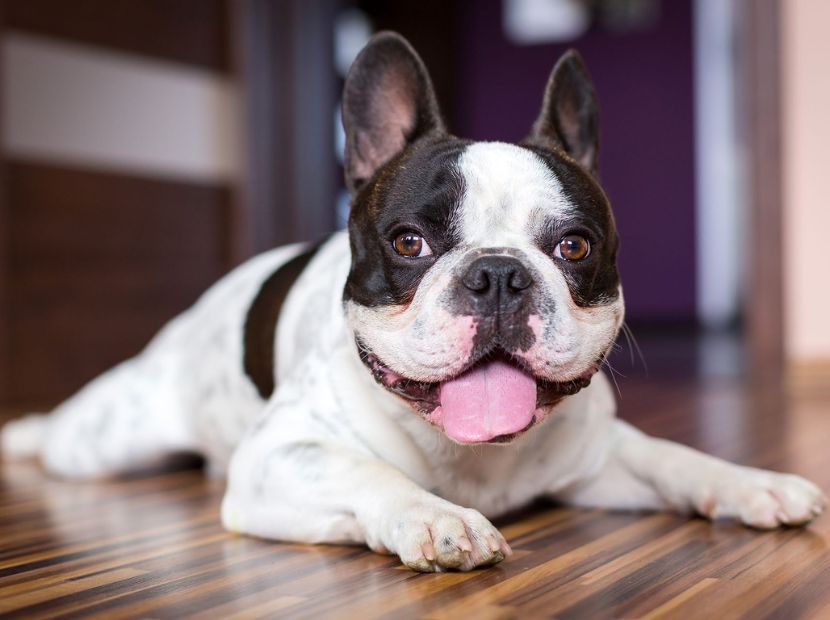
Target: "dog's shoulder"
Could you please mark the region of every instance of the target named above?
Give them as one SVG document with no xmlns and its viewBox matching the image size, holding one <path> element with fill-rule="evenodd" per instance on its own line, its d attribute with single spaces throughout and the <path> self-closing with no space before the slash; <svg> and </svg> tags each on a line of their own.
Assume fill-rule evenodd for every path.
<svg viewBox="0 0 830 620">
<path fill-rule="evenodd" d="M 346 329 L 343 313 L 342 294 L 350 263 L 350 249 L 346 232 L 336 232 L 323 243 L 311 248 L 313 253 L 300 273 L 296 276 L 277 311 L 275 357 L 277 364 L 274 375 L 279 383 L 303 358 L 324 356 L 326 350 L 345 337 Z M 272 304 L 271 313 L 275 310 Z"/>
<path fill-rule="evenodd" d="M 342 234 L 334 234 L 325 241 L 309 244 L 286 261 L 281 261 L 261 283 L 257 292 L 249 304 L 245 313 L 242 332 L 243 346 L 243 368 L 262 398 L 269 399 L 275 388 L 278 371 L 276 349 L 278 343 L 293 339 L 293 335 L 307 322 L 320 323 L 323 318 L 320 313 L 333 289 L 327 285 L 331 275 L 327 264 L 333 259 L 348 260 L 348 256 L 341 257 L 343 251 Z M 284 312 L 292 297 L 299 312 Z M 290 363 L 287 353 L 282 353 L 283 362 Z"/>
</svg>

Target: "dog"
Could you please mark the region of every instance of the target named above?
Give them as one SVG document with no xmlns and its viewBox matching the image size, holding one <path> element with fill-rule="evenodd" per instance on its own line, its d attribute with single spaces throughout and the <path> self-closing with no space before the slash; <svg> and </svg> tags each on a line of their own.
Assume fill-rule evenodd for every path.
<svg viewBox="0 0 830 620">
<path fill-rule="evenodd" d="M 579 54 L 570 50 L 556 63 L 547 85 L 539 115 L 521 144 L 465 141 L 446 132 L 427 69 L 403 37 L 388 32 L 375 35 L 355 60 L 344 85 L 345 177 L 353 198 L 348 228 L 319 244 L 281 247 L 249 260 L 210 288 L 193 307 L 167 324 L 140 355 L 104 373 L 48 415 L 33 415 L 7 425 L 2 436 L 4 453 L 11 458 L 38 455 L 48 472 L 67 478 L 96 478 L 144 467 L 175 451 L 199 452 L 228 479 L 220 515 L 227 530 L 282 541 L 365 544 L 376 552 L 394 554 L 415 571 L 467 570 L 496 564 L 511 553 L 508 543 L 489 520 L 543 496 L 578 506 L 694 512 L 710 518 L 730 517 L 756 528 L 806 524 L 823 511 L 827 500 L 815 485 L 799 477 L 734 465 L 677 444 L 647 436 L 615 417 L 615 398 L 601 367 L 623 323 L 624 303 L 616 262 L 618 239 L 610 204 L 598 181 L 598 110 L 594 87 Z"/>
</svg>

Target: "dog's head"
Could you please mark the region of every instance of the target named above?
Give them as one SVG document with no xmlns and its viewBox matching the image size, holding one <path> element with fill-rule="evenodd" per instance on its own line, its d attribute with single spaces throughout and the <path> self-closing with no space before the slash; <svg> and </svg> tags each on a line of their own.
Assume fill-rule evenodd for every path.
<svg viewBox="0 0 830 620">
<path fill-rule="evenodd" d="M 611 348 L 623 319 L 623 304 L 616 262 L 618 240 L 610 205 L 597 180 L 598 114 L 594 89 L 579 55 L 571 50 L 558 61 L 547 85 L 540 113 L 526 139 L 518 145 L 463 140 L 446 133 L 428 73 L 415 51 L 398 34 L 380 33 L 359 54 L 346 80 L 343 104 L 346 180 L 354 195 L 349 226 L 353 262 L 344 292 L 345 311 L 364 362 L 380 384 L 408 401 L 416 411 L 459 443 L 508 441 L 542 419 L 558 401 L 586 386 Z"/>
</svg>

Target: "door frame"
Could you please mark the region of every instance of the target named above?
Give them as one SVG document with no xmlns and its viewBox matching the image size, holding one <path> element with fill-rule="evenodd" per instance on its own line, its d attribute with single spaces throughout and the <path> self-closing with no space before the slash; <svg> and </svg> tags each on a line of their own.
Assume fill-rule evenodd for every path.
<svg viewBox="0 0 830 620">
<path fill-rule="evenodd" d="M 9 220 L 7 204 L 6 163 L 5 154 L 0 150 L 0 404 L 5 401 L 9 390 L 10 361 L 9 356 L 9 322 L 10 301 L 8 291 L 9 287 L 8 278 L 9 274 L 8 265 L 10 250 Z M 5 33 L 4 11 L 4 4 L 0 1 L 0 38 Z M 0 63 L 0 89 L 3 83 L 2 64 Z M 4 143 L 2 132 L 2 127 L 0 127 L 0 149 Z M 0 118 L 4 112 L 0 107 Z M 0 97 L 0 106 L 2 105 L 2 97 Z"/>
<path fill-rule="evenodd" d="M 743 305 L 745 325 L 745 345 L 747 376 L 754 384 L 782 383 L 785 366 L 784 326 L 785 322 L 783 256 L 783 211 L 782 104 L 782 47 L 781 0 L 739 0 L 736 4 L 736 60 L 740 75 L 738 109 L 744 113 L 742 132 L 748 155 L 746 164 L 748 199 L 746 241 L 746 260 L 748 287 Z"/>
<path fill-rule="evenodd" d="M 271 0 L 238 0 L 229 3 L 232 69 L 240 89 L 243 168 L 231 223 L 231 253 L 236 263 L 279 245 L 299 241 L 316 240 L 335 229 L 338 166 L 336 161 L 335 134 L 336 79 L 333 50 L 334 38 L 333 26 L 338 0 L 286 0 L 276 3 Z"/>
</svg>

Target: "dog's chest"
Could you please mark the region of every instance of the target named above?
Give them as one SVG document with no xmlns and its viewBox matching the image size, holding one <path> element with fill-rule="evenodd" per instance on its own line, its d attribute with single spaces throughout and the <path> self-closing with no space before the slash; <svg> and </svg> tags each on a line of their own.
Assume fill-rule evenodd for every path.
<svg viewBox="0 0 830 620">
<path fill-rule="evenodd" d="M 510 458 L 493 459 L 487 455 L 472 455 L 454 467 L 436 471 L 436 484 L 433 490 L 440 496 L 454 503 L 475 508 L 487 516 L 493 517 L 527 505 L 537 498 L 545 494 L 552 481 L 550 479 L 551 460 L 542 453 L 533 453 Z"/>
<path fill-rule="evenodd" d="M 428 473 L 419 481 L 430 490 L 452 502 L 475 508 L 484 514 L 493 517 L 522 507 L 541 497 L 552 495 L 572 485 L 588 472 L 595 470 L 606 458 L 614 407 L 609 406 L 610 390 L 604 375 L 599 374 L 591 386 L 560 404 L 534 432 L 508 445 L 458 446 L 436 433 L 429 433 L 411 417 L 400 417 L 399 421 L 411 437 L 415 437 L 424 458 L 428 463 Z"/>
</svg>

